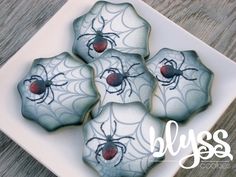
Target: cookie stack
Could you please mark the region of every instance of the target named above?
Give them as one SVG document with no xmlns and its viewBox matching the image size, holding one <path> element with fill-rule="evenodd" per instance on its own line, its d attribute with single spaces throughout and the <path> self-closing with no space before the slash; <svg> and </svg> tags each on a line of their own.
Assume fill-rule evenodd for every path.
<svg viewBox="0 0 236 177">
<path fill-rule="evenodd" d="M 139 15 L 131 4 L 127 3 L 115 4 L 99 0 L 86 14 L 74 20 L 73 24 L 75 37 L 72 51 L 77 57 L 65 52 L 51 58 L 42 58 L 36 59 L 27 75 L 18 83 L 18 89 L 22 99 L 22 115 L 26 118 L 36 122 L 49 131 L 53 131 L 63 126 L 83 124 L 84 141 L 83 156 L 84 161 L 97 171 L 100 176 L 107 177 L 143 177 L 151 167 L 163 158 L 158 159 L 154 158 L 150 149 L 149 130 L 151 126 L 155 129 L 156 137 L 163 137 L 165 121 L 172 120 L 184 122 L 194 114 L 206 108 L 211 103 L 210 90 L 213 73 L 202 64 L 195 51 L 178 51 L 166 48 L 162 49 L 153 57 L 149 59 L 149 38 L 151 27 L 148 22 Z M 154 151 L 158 151 L 160 146 L 156 145 Z"/>
</svg>

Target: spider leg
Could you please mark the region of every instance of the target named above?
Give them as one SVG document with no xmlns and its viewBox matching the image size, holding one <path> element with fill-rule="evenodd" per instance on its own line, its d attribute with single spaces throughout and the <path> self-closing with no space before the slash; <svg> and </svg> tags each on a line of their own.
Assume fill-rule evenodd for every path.
<svg viewBox="0 0 236 177">
<path fill-rule="evenodd" d="M 142 73 L 135 75 L 131 75 L 133 76 L 129 75 L 126 77 L 129 77 L 134 78 L 139 76 L 145 73 L 146 72 L 142 72 Z"/>
<path fill-rule="evenodd" d="M 95 58 L 91 55 L 90 51 L 93 49 L 89 48 L 88 50 L 88 54 L 91 58 Z"/>
<path fill-rule="evenodd" d="M 97 37 L 92 37 L 94 38 L 89 39 L 86 45 L 88 48 L 88 54 L 91 58 L 95 58 L 90 54 L 90 51 L 94 50 L 91 48 L 91 45 L 93 45 L 93 42 L 92 41 Z"/>
<path fill-rule="evenodd" d="M 166 58 L 165 58 L 158 63 L 160 63 L 170 61 Z"/>
<path fill-rule="evenodd" d="M 173 84 L 175 82 L 175 85 L 174 87 L 170 88 L 170 90 L 172 90 L 176 88 L 179 82 L 180 76 L 176 77 L 175 78 Z M 177 77 L 177 79 L 176 83 L 175 81 L 176 79 Z"/>
<path fill-rule="evenodd" d="M 107 40 L 110 44 L 112 49 L 113 49 L 113 43 L 111 40 L 107 39 Z M 114 43 L 115 47 L 116 45 L 116 43 Z"/>
<path fill-rule="evenodd" d="M 180 52 L 183 57 L 183 60 L 178 69 L 180 69 L 185 61 L 185 57 L 183 53 L 184 52 Z"/>
<path fill-rule="evenodd" d="M 49 87 L 50 92 L 51 90 L 52 96 L 52 100 L 47 104 L 50 105 L 54 100 L 54 93 L 51 87 Z M 48 92 L 49 92 L 49 91 L 48 90 Z"/>
<path fill-rule="evenodd" d="M 171 79 L 166 81 L 164 80 L 159 79 L 157 75 L 156 74 L 156 78 L 159 82 L 166 83 L 170 83 L 173 78 L 171 78 Z"/>
<path fill-rule="evenodd" d="M 113 141 L 114 144 L 119 147 L 123 148 L 124 151 L 122 152 L 126 153 L 127 149 L 125 145 L 123 143 L 119 142 L 115 142 Z"/>
<path fill-rule="evenodd" d="M 69 82 L 66 81 L 65 83 L 61 84 L 56 84 L 52 83 L 51 85 L 56 86 L 63 86 L 67 84 Z M 51 82 L 54 78 L 55 78 L 60 75 L 66 75 L 63 73 L 59 73 L 57 74 L 50 79 Z"/>
<path fill-rule="evenodd" d="M 26 82 L 30 82 L 30 84 L 32 80 L 37 80 L 37 78 L 32 78 L 32 77 L 29 79 L 25 79 L 23 82 L 24 85 Z"/>
<path fill-rule="evenodd" d="M 121 148 L 121 154 L 122 152 L 120 160 L 119 159 L 118 163 L 117 163 L 113 166 L 115 167 L 120 164 L 123 159 L 124 154 L 124 150 L 122 146 L 118 145 L 116 146 Z"/>
<path fill-rule="evenodd" d="M 122 91 L 122 87 L 121 89 L 114 91 L 109 91 L 107 88 L 106 91 L 111 94 L 116 93 Z M 116 94 L 119 95 L 123 92 Z"/>
<path fill-rule="evenodd" d="M 121 95 L 124 91 L 126 87 L 127 84 L 125 80 L 124 81 L 123 83 L 122 81 L 121 88 L 115 92 L 120 92 L 116 94 L 118 95 Z M 124 86 L 123 84 L 124 82 Z"/>
<path fill-rule="evenodd" d="M 98 153 L 101 147 L 104 148 L 101 146 L 104 146 L 107 142 L 103 143 L 98 145 L 96 150 L 95 153 Z"/>
<path fill-rule="evenodd" d="M 114 141 L 118 141 L 122 139 L 127 138 L 135 140 L 136 139 L 130 136 L 125 136 L 120 138 L 114 139 L 112 140 Z"/>
<path fill-rule="evenodd" d="M 45 101 L 49 94 L 49 89 L 47 88 L 44 94 L 44 96 L 41 101 L 37 102 L 37 104 L 43 103 Z"/>
<path fill-rule="evenodd" d="M 91 50 L 93 50 L 90 46 L 94 43 L 92 41 L 97 37 L 92 37 L 94 38 L 89 39 L 87 42 L 86 46 Z"/>
<path fill-rule="evenodd" d="M 30 81 L 35 80 L 39 79 L 43 80 L 44 79 L 40 76 L 36 75 L 33 75 L 29 78 L 31 79 L 25 79 L 23 83 L 24 84 L 27 82 L 32 82 Z"/>
<path fill-rule="evenodd" d="M 92 21 L 92 26 L 91 26 L 94 32 L 96 33 L 96 31 L 94 27 L 94 23 L 95 19 L 94 17 Z"/>
<path fill-rule="evenodd" d="M 67 84 L 68 82 L 67 80 L 65 83 L 61 84 L 50 84 L 53 86 L 63 86 Z"/>
<path fill-rule="evenodd" d="M 110 90 L 106 89 L 107 92 L 111 94 L 115 93 L 119 93 L 117 95 L 119 95 L 123 92 L 122 91 L 123 84 L 122 82 L 120 89 L 118 90 L 112 91 L 108 91 Z M 121 92 L 121 93 L 120 93 L 117 92 Z"/>
<path fill-rule="evenodd" d="M 172 67 L 177 68 L 177 64 L 176 61 L 175 61 L 172 59 L 167 61 L 163 64 L 168 64 L 169 63 Z"/>
<path fill-rule="evenodd" d="M 116 134 L 117 128 L 117 123 L 114 119 L 114 122 L 115 126 L 114 131 L 112 135 L 112 137 Z"/>
<path fill-rule="evenodd" d="M 81 37 L 88 36 L 95 36 L 97 34 L 93 33 L 95 34 L 89 33 L 85 34 L 83 34 L 78 37 L 77 39 L 78 41 Z"/>
<path fill-rule="evenodd" d="M 65 74 L 61 72 L 62 73 L 59 73 L 53 76 L 50 80 L 51 81 L 55 78 L 60 75 L 65 75 Z"/>
<path fill-rule="evenodd" d="M 114 68 L 109 68 L 110 71 L 108 72 L 113 71 L 115 72 L 116 71 L 121 74 L 119 70 L 120 69 Z"/>
<path fill-rule="evenodd" d="M 186 76 L 182 75 L 186 80 L 193 81 L 198 79 L 196 78 L 187 78 Z"/>
<path fill-rule="evenodd" d="M 194 68 L 185 68 L 187 69 L 183 69 L 182 71 L 191 70 L 198 71 L 198 69 Z"/>
<path fill-rule="evenodd" d="M 121 64 L 122 72 L 122 73 L 126 73 L 124 71 L 124 68 L 121 58 L 117 56 L 111 56 L 119 60 Z"/>
<path fill-rule="evenodd" d="M 100 77 L 100 80 L 102 78 L 105 73 L 105 72 L 109 72 L 107 73 L 111 72 L 115 73 L 116 70 L 119 74 L 121 72 L 116 68 L 108 68 L 110 69 L 105 69 Z"/>
<path fill-rule="evenodd" d="M 197 70 L 199 69 L 193 68 L 185 68 L 187 69 L 183 69 L 182 72 L 189 70 L 199 71 Z M 185 77 L 187 76 L 182 75 L 186 80 L 193 81 L 198 79 L 196 78 L 192 78 L 192 79 Z"/>
<path fill-rule="evenodd" d="M 177 68 L 177 64 L 176 61 L 172 60 L 174 59 L 167 60 L 169 59 L 165 58 L 158 63 L 160 63 L 164 62 L 165 66 L 166 64 L 170 64 L 172 67 Z"/>
<path fill-rule="evenodd" d="M 129 97 L 130 97 L 133 91 L 132 88 L 132 86 L 129 80 L 127 78 L 126 80 L 128 83 L 130 87 L 130 92 Z"/>
<path fill-rule="evenodd" d="M 89 51 L 92 50 L 94 49 L 90 47 L 92 46 L 90 45 L 93 45 L 93 42 L 91 41 L 94 41 L 96 37 L 92 37 L 94 38 L 89 39 L 87 42 L 86 46 L 88 47 Z"/>
<path fill-rule="evenodd" d="M 88 54 L 91 58 L 95 58 L 91 55 L 90 51 L 94 50 L 93 49 L 92 50 L 91 45 L 93 45 L 93 42 L 90 42 L 95 39 L 93 38 L 89 40 L 87 44 L 88 50 Z"/>
<path fill-rule="evenodd" d="M 34 99 L 27 97 L 26 98 L 31 101 L 37 101 L 44 98 L 45 94 L 45 91 L 44 94 L 40 97 L 36 99 Z"/>
<path fill-rule="evenodd" d="M 103 122 L 100 127 L 100 129 L 106 138 L 106 136 L 107 136 L 104 130 L 103 131 L 103 126 L 105 122 Z"/>
<path fill-rule="evenodd" d="M 86 145 L 90 142 L 95 139 L 100 140 L 106 141 L 106 139 L 101 138 L 97 137 L 93 137 L 89 139 L 86 143 Z"/>
<path fill-rule="evenodd" d="M 100 156 L 99 152 L 100 153 L 102 151 L 103 147 L 102 146 L 99 150 L 95 150 L 98 152 L 94 154 L 96 154 L 95 157 L 98 164 L 101 162 L 98 160 L 98 156 Z"/>
<path fill-rule="evenodd" d="M 108 33 L 104 33 L 102 34 L 106 36 L 107 37 L 111 37 L 108 35 L 114 35 L 119 38 L 121 37 L 119 35 L 115 33 L 110 32 Z"/>
<path fill-rule="evenodd" d="M 32 75 L 31 78 L 34 79 L 41 78 L 39 79 L 44 80 L 41 76 L 37 75 Z"/>
<path fill-rule="evenodd" d="M 41 64 L 37 64 L 37 65 L 42 67 L 46 75 L 46 80 L 48 80 L 48 73 L 45 67 Z"/>
<path fill-rule="evenodd" d="M 139 65 L 141 63 L 135 63 L 133 64 L 128 68 L 127 73 L 131 70 L 130 69 L 136 65 Z"/>
<path fill-rule="evenodd" d="M 113 42 L 115 46 L 117 45 L 115 41 L 115 40 L 108 36 L 103 36 L 103 38 L 107 39 L 110 43 L 113 48 Z"/>
<path fill-rule="evenodd" d="M 105 73 L 106 72 L 110 72 L 110 69 L 105 69 L 99 78 L 101 79 Z"/>
<path fill-rule="evenodd" d="M 25 79 L 23 82 L 24 85 L 26 82 L 30 82 L 34 79 Z M 36 80 L 35 78 L 34 80 Z"/>
<path fill-rule="evenodd" d="M 171 78 L 168 83 L 163 83 L 162 86 L 167 86 L 173 84 L 176 80 L 177 76 L 175 76 Z M 178 77 L 179 77 L 179 76 L 178 75 Z"/>
<path fill-rule="evenodd" d="M 101 16 L 102 22 L 102 26 L 101 30 L 102 32 L 105 26 L 105 21 L 103 17 L 104 16 Z"/>
</svg>

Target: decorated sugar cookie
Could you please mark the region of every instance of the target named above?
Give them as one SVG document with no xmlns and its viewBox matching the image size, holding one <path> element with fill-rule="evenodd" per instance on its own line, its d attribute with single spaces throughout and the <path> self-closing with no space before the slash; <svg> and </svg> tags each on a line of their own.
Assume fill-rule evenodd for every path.
<svg viewBox="0 0 236 177">
<path fill-rule="evenodd" d="M 17 86 L 22 99 L 22 113 L 25 118 L 35 121 L 46 129 L 50 131 L 63 126 L 68 125 L 81 124 L 92 107 L 98 100 L 99 96 L 96 90 L 93 79 L 93 69 L 82 61 L 74 58 L 66 52 L 51 58 L 43 58 L 34 60 L 32 67 L 28 73 Z"/>
<path fill-rule="evenodd" d="M 128 3 L 115 4 L 108 2 L 102 1 L 98 1 L 90 10 L 89 12 L 75 20 L 73 24 L 75 35 L 73 50 L 74 53 L 83 59 L 88 63 L 94 60 L 98 57 L 104 52 L 109 49 L 115 49 L 123 52 L 130 53 L 135 53 L 139 54 L 143 57 L 147 57 L 149 54 L 148 39 L 150 31 L 150 25 L 143 18 L 139 16 L 132 5 Z"/>
<path fill-rule="evenodd" d="M 94 61 L 88 64 L 94 68 L 95 76 L 95 84 L 101 96 L 101 98 L 98 103 L 93 109 L 92 112 L 93 116 L 98 115 L 101 111 L 104 105 L 110 102 L 114 102 L 125 103 L 134 102 L 138 101 L 143 103 L 149 111 L 153 92 L 156 85 L 155 77 L 149 72 L 144 63 L 144 59 L 140 55 L 124 53 L 112 49 L 107 51 Z"/>
<path fill-rule="evenodd" d="M 156 137 L 163 137 L 164 124 L 159 120 L 149 114 L 142 103 L 136 102 L 134 103 L 121 104 L 117 103 L 110 103 L 106 105 L 100 115 L 95 118 L 84 125 L 84 145 L 83 158 L 85 162 L 98 172 L 100 176 L 105 177 L 143 177 L 153 165 L 157 163 L 160 159 L 155 159 L 150 149 L 150 141 L 149 128 L 153 127 L 156 133 Z M 158 145 L 154 147 L 154 151 L 158 150 L 159 146 Z"/>
<path fill-rule="evenodd" d="M 211 101 L 210 93 L 211 83 L 213 77 L 213 73 L 209 69 L 203 65 L 195 51 L 177 51 L 170 49 L 164 48 L 159 51 L 154 57 L 147 61 L 147 66 L 150 71 L 156 78 L 158 82 L 158 86 L 155 91 L 152 104 L 152 113 L 157 116 L 161 118 L 168 119 L 172 119 L 178 121 L 184 121 L 188 119 L 192 114 L 202 110 L 206 108 Z"/>
</svg>

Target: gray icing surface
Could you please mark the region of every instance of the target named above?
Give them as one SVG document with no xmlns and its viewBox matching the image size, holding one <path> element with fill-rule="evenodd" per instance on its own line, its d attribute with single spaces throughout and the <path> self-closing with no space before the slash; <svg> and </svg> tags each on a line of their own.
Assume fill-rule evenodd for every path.
<svg viewBox="0 0 236 177">
<path fill-rule="evenodd" d="M 121 104 L 117 103 L 111 103 L 107 104 L 101 114 L 84 125 L 83 134 L 84 132 L 84 146 L 83 157 L 84 161 L 97 171 L 101 177 L 142 177 L 147 173 L 148 169 L 161 159 L 155 159 L 152 154 L 150 148 L 150 140 L 149 129 L 151 126 L 155 129 L 156 137 L 163 137 L 164 123 L 150 115 L 142 104 L 138 102 L 134 103 Z M 116 154 L 108 158 L 112 153 L 112 146 Z M 154 147 L 154 151 L 160 150 L 158 145 Z M 110 137 L 109 145 L 106 140 Z"/>
<path fill-rule="evenodd" d="M 87 62 L 91 62 L 105 51 L 112 48 L 123 52 L 130 53 L 135 53 L 139 54 L 144 57 L 147 57 L 149 54 L 148 39 L 150 31 L 150 26 L 147 21 L 140 17 L 137 13 L 132 5 L 128 3 L 115 4 L 103 1 L 98 1 L 91 9 L 88 13 L 76 19 L 73 24 L 75 34 L 75 38 L 73 46 L 73 53 L 79 56 Z M 96 46 L 97 47 L 103 50 L 96 50 Z M 99 33 L 99 30 L 101 35 L 95 35 Z M 107 46 L 104 46 L 106 42 L 107 40 Z M 97 44 L 94 49 L 94 44 Z"/>
<path fill-rule="evenodd" d="M 155 91 L 152 104 L 152 113 L 156 116 L 167 119 L 172 119 L 178 121 L 183 121 L 189 118 L 192 114 L 202 110 L 208 106 L 211 101 L 210 95 L 210 91 L 211 83 L 213 77 L 213 73 L 207 68 L 202 64 L 196 52 L 192 51 L 177 51 L 170 49 L 164 48 L 159 51 L 154 57 L 147 61 L 147 66 L 151 73 L 157 78 L 158 82 L 158 86 Z M 176 70 L 170 69 L 172 68 Z"/>
<path fill-rule="evenodd" d="M 98 115 L 101 111 L 104 105 L 110 102 L 126 103 L 139 101 L 145 105 L 148 110 L 150 110 L 152 95 L 156 85 L 155 77 L 149 72 L 144 63 L 144 59 L 140 55 L 134 54 L 122 53 L 118 51 L 112 49 L 108 50 L 96 60 L 88 64 L 94 68 L 95 76 L 95 84 L 101 96 L 101 97 L 97 105 L 93 108 L 92 112 L 93 116 Z"/>
<path fill-rule="evenodd" d="M 22 112 L 23 116 L 38 123 L 46 129 L 50 131 L 65 125 L 81 124 L 83 121 L 87 113 L 98 100 L 99 96 L 95 88 L 93 77 L 93 69 L 81 60 L 76 60 L 66 52 L 51 58 L 43 58 L 34 60 L 31 69 L 22 81 L 17 85 L 22 99 Z M 50 87 L 46 87 L 45 89 L 41 94 L 37 94 L 37 88 L 43 88 L 43 86 L 39 87 L 41 81 L 46 84 L 47 77 L 51 83 Z"/>
</svg>

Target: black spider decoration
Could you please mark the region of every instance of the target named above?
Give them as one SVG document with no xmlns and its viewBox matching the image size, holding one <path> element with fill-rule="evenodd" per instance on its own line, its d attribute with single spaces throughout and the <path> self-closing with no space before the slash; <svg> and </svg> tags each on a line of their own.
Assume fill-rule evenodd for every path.
<svg viewBox="0 0 236 177">
<path fill-rule="evenodd" d="M 116 156 L 118 152 L 118 148 L 120 148 L 121 156 L 119 160 L 114 166 L 115 167 L 120 164 L 123 159 L 123 157 L 127 150 L 127 148 L 123 143 L 119 142 L 122 139 L 126 138 L 134 140 L 136 139 L 130 136 L 126 136 L 119 138 L 113 139 L 115 138 L 113 138 L 116 133 L 117 129 L 117 123 L 118 122 L 114 121 L 115 127 L 113 132 L 112 135 L 106 135 L 105 131 L 103 129 L 104 122 L 101 124 L 100 129 L 102 132 L 105 138 L 95 137 L 90 138 L 86 143 L 86 145 L 90 142 L 96 139 L 97 140 L 106 141 L 103 143 L 98 145 L 96 150 L 95 153 L 96 154 L 95 157 L 97 161 L 97 163 L 100 163 L 98 156 L 102 156 L 105 160 L 111 160 Z M 99 153 L 102 152 L 102 154 Z"/>
<path fill-rule="evenodd" d="M 121 58 L 117 56 L 111 56 L 119 60 L 121 64 L 121 72 L 119 69 L 115 68 L 109 68 L 104 70 L 100 77 L 100 79 L 103 77 L 106 72 L 111 73 L 106 77 L 106 81 L 109 86 L 116 87 L 120 86 L 120 89 L 114 91 L 110 91 L 107 89 L 106 91 L 111 94 L 116 93 L 119 95 L 123 93 L 128 83 L 130 87 L 130 92 L 129 96 L 131 96 L 133 89 L 132 91 L 132 86 L 128 78 L 134 78 L 139 76 L 145 73 L 143 71 L 142 73 L 135 75 L 130 75 L 129 73 L 130 69 L 132 69 L 135 65 L 139 65 L 141 63 L 135 63 L 130 66 L 127 71 L 124 71 L 124 67 Z"/>
<path fill-rule="evenodd" d="M 88 36 L 93 36 L 87 42 L 86 46 L 88 47 L 88 54 L 91 58 L 95 58 L 91 55 L 90 51 L 92 51 L 94 49 L 96 52 L 101 53 L 107 48 L 109 42 L 112 49 L 116 44 L 115 40 L 111 37 L 112 35 L 119 38 L 119 35 L 115 33 L 111 32 L 104 33 L 103 31 L 105 26 L 105 21 L 103 17 L 104 16 L 101 16 L 102 22 L 102 27 L 99 29 L 95 29 L 94 25 L 95 19 L 95 17 L 92 21 L 92 31 L 93 29 L 94 33 L 88 33 L 80 35 L 77 39 L 78 41 L 81 37 Z M 93 48 L 90 47 L 93 46 Z"/>
<path fill-rule="evenodd" d="M 46 75 L 46 79 L 44 80 L 41 76 L 37 75 L 33 75 L 29 78 L 31 79 L 25 79 L 24 81 L 24 85 L 26 82 L 30 82 L 29 89 L 31 93 L 38 95 L 43 95 L 38 98 L 32 99 L 34 98 L 25 97 L 31 101 L 35 101 L 38 105 L 39 104 L 45 101 L 49 95 L 50 91 L 52 95 L 52 100 L 47 104 L 51 104 L 54 100 L 54 93 L 51 87 L 52 86 L 63 86 L 67 84 L 69 82 L 67 82 L 60 84 L 54 84 L 53 81 L 56 77 L 60 75 L 65 75 L 62 72 L 55 75 L 50 79 L 48 77 L 48 73 L 46 69 L 43 65 L 39 64 L 36 65 L 39 66 L 42 68 Z"/>
<path fill-rule="evenodd" d="M 188 78 L 185 76 L 184 75 L 184 71 L 191 70 L 198 71 L 198 69 L 194 68 L 186 68 L 182 70 L 181 69 L 182 65 L 184 64 L 185 60 L 184 54 L 181 51 L 181 53 L 184 58 L 182 62 L 178 68 L 176 61 L 172 60 L 174 59 L 169 60 L 165 58 L 161 61 L 160 62 L 160 63 L 164 62 L 164 64 L 160 69 L 161 74 L 166 78 L 170 80 L 163 80 L 159 79 L 156 75 L 157 80 L 163 83 L 162 86 L 167 86 L 175 83 L 175 85 L 169 89 L 172 90 L 176 88 L 179 82 L 180 76 L 181 76 L 187 80 L 192 81 L 197 80 L 197 78 Z"/>
</svg>

